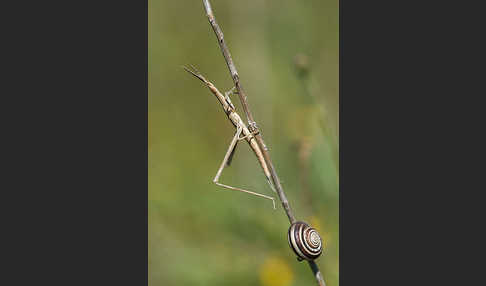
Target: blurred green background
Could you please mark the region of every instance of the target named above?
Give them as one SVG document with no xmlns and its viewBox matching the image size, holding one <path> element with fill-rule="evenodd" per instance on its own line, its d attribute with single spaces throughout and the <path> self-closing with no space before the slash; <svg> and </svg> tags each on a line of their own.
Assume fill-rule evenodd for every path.
<svg viewBox="0 0 486 286">
<path fill-rule="evenodd" d="M 270 201 L 243 193 L 223 189 L 211 183 L 235 131 L 216 99 L 202 83 L 182 70 L 181 65 L 193 64 L 222 91 L 232 88 L 232 81 L 213 32 L 205 14 L 202 1 L 183 1 L 149 0 L 148 29 L 149 106 L 148 171 L 148 240 L 149 285 L 316 285 L 307 263 L 297 261 L 287 243 L 286 232 L 290 224 L 279 202 L 275 211 Z M 322 256 L 317 260 L 328 286 L 339 285 L 339 228 L 338 117 L 339 101 L 338 78 L 339 67 L 338 40 L 338 0 L 274 1 L 252 0 L 245 1 L 213 0 L 211 4 L 217 20 L 221 27 L 248 96 L 250 107 L 262 133 L 292 208 L 298 219 L 306 221 L 318 229 L 324 240 L 326 248 Z M 231 166 L 223 171 L 220 182 L 275 196 L 267 184 L 254 155 L 246 143 L 240 142 Z M 233 100 L 241 117 L 245 119 L 238 98 L 234 95 Z"/>
</svg>

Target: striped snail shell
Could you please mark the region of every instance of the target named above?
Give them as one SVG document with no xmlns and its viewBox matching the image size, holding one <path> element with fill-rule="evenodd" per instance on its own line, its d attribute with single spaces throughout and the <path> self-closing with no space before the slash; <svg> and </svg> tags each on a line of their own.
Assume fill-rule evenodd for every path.
<svg viewBox="0 0 486 286">
<path fill-rule="evenodd" d="M 297 255 L 299 260 L 313 260 L 319 257 L 322 252 L 322 241 L 320 236 L 316 230 L 304 222 L 299 221 L 292 224 L 291 225 L 288 231 L 288 241 L 290 246 Z"/>
</svg>

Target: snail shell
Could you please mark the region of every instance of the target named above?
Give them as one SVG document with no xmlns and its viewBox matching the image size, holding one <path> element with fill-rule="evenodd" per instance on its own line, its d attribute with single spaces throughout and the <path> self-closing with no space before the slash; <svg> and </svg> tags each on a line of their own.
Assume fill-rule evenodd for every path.
<svg viewBox="0 0 486 286">
<path fill-rule="evenodd" d="M 322 241 L 320 236 L 316 230 L 304 222 L 297 221 L 291 225 L 288 231 L 288 241 L 290 246 L 297 255 L 299 260 L 313 260 L 319 257 L 322 252 Z"/>
</svg>

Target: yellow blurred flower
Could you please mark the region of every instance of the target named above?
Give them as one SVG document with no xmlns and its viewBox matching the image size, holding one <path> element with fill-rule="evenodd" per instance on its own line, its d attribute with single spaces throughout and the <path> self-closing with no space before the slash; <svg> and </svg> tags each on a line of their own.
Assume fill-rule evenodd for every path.
<svg viewBox="0 0 486 286">
<path fill-rule="evenodd" d="M 266 259 L 260 268 L 260 277 L 261 285 L 266 286 L 287 286 L 291 284 L 293 280 L 294 275 L 292 270 L 285 260 L 279 257 L 273 256 Z"/>
</svg>

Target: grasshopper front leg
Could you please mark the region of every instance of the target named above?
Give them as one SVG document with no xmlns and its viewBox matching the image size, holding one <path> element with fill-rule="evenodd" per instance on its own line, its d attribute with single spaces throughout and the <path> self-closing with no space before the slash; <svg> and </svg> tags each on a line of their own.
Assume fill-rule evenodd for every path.
<svg viewBox="0 0 486 286">
<path fill-rule="evenodd" d="M 228 103 L 233 109 L 234 111 L 235 109 L 235 107 L 232 102 L 230 98 L 230 95 L 233 94 L 237 94 L 237 91 L 235 91 L 236 87 L 234 85 L 229 91 L 225 92 L 225 99 Z"/>
</svg>

